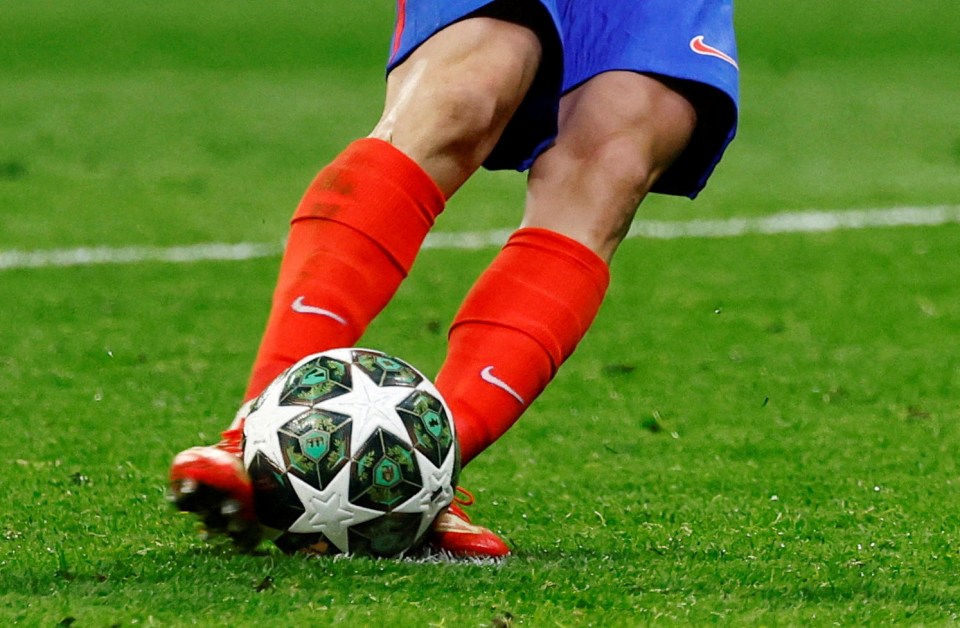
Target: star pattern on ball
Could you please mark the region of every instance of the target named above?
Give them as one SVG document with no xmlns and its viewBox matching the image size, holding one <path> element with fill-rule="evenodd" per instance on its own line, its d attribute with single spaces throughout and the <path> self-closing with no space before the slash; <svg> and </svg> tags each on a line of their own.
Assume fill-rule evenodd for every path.
<svg viewBox="0 0 960 628">
<path fill-rule="evenodd" d="M 416 514 L 423 513 L 417 536 L 419 539 L 432 524 L 439 512 L 445 508 L 453 501 L 454 493 L 454 487 L 450 485 L 449 479 L 452 475 L 455 456 L 447 456 L 441 467 L 435 467 L 429 459 L 419 452 L 415 452 L 424 480 L 423 489 L 416 495 L 395 509 L 395 512 Z M 432 498 L 437 493 L 436 499 Z"/>
<path fill-rule="evenodd" d="M 406 428 L 395 408 L 413 392 L 412 388 L 391 386 L 380 387 L 365 373 L 354 366 L 352 374 L 353 380 L 353 390 L 351 394 L 327 400 L 315 405 L 315 407 L 340 413 L 353 417 L 354 431 L 352 435 L 352 455 L 380 428 L 385 428 L 403 439 L 408 440 Z"/>
<path fill-rule="evenodd" d="M 261 414 L 256 412 L 250 414 L 245 421 L 244 432 L 246 443 L 243 453 L 243 459 L 245 467 L 249 467 L 257 452 L 261 452 L 280 469 L 285 469 L 284 459 L 278 436 L 278 430 L 287 423 L 305 410 L 301 407 L 275 407 L 268 413 Z"/>
<path fill-rule="evenodd" d="M 275 491 L 257 498 L 277 500 L 278 507 L 286 508 L 277 528 L 295 535 L 322 535 L 331 546 L 344 553 L 389 551 L 372 541 L 401 544 L 424 539 L 439 514 L 453 501 L 455 488 L 451 484 L 458 455 L 448 446 L 439 466 L 434 465 L 440 452 L 421 443 L 429 453 L 420 452 L 413 441 L 421 426 L 415 423 L 408 429 L 405 414 L 396 410 L 401 404 L 419 401 L 410 397 L 426 392 L 442 400 L 426 378 L 416 387 L 378 383 L 359 363 L 355 349 L 326 352 L 327 356 L 349 364 L 352 390 L 340 396 L 315 403 L 310 407 L 283 404 L 280 397 L 290 375 L 290 369 L 266 389 L 256 410 L 249 415 L 244 429 L 244 465 Z M 309 444 L 307 424 L 297 417 L 320 411 L 350 417 L 349 424 L 344 423 L 342 437 L 337 448 Z M 363 526 L 363 540 L 358 547 L 350 546 L 355 526 Z M 330 473 L 304 472 L 303 467 L 325 465 Z M 355 501 L 351 501 L 351 483 L 357 481 Z M 286 465 L 287 457 L 296 466 L 296 471 Z M 315 359 L 317 355 L 304 358 L 299 364 Z M 402 522 L 403 531 L 395 529 Z"/>
<path fill-rule="evenodd" d="M 349 501 L 349 490 L 350 475 L 348 466 L 335 476 L 333 480 L 321 491 L 292 475 L 288 476 L 306 511 L 288 528 L 293 533 L 321 533 L 342 552 L 348 552 L 349 538 L 348 530 L 351 526 L 362 523 L 381 516 L 381 512 L 355 505 Z"/>
</svg>

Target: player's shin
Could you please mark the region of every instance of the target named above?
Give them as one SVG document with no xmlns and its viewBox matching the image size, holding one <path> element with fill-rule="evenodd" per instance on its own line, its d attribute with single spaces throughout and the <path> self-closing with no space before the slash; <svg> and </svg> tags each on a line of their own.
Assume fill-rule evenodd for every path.
<svg viewBox="0 0 960 628">
<path fill-rule="evenodd" d="M 387 142 L 375 139 L 357 140 L 317 175 L 295 212 L 266 330 L 255 362 L 247 392 L 247 399 L 256 395 L 283 370 L 307 354 L 356 344 L 370 321 L 384 308 L 410 269 L 426 235 L 446 201 L 434 182 L 416 163 Z"/>
<path fill-rule="evenodd" d="M 597 314 L 609 282 L 609 267 L 598 255 L 580 243 L 550 230 L 528 228 L 517 231 L 471 290 L 456 317 L 450 331 L 448 355 L 435 382 L 454 415 L 464 465 L 507 431 L 553 378 L 561 364 L 570 356 Z"/>
</svg>

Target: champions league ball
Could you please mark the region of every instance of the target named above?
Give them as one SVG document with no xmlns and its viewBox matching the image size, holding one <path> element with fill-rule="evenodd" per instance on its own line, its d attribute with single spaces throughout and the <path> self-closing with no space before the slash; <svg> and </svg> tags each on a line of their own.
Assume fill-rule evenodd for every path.
<svg viewBox="0 0 960 628">
<path fill-rule="evenodd" d="M 345 553 L 388 557 L 399 555 L 421 543 L 438 513 L 451 503 L 460 470 L 459 450 L 451 414 L 435 386 L 420 372 L 402 360 L 370 349 L 344 348 L 307 356 L 278 377 L 253 403 L 244 425 L 243 462 L 253 481 L 256 515 L 279 548 L 287 552 Z"/>
</svg>

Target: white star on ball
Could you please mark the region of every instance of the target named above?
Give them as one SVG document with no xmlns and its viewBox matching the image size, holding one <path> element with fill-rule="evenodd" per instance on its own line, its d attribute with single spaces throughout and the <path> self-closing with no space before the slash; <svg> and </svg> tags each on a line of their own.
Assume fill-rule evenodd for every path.
<svg viewBox="0 0 960 628">
<path fill-rule="evenodd" d="M 304 513 L 288 528 L 292 532 L 305 534 L 320 532 L 342 552 L 347 552 L 349 539 L 348 530 L 351 526 L 362 523 L 381 516 L 381 512 L 353 504 L 349 500 L 350 467 L 348 465 L 338 473 L 328 485 L 320 490 L 304 482 L 292 474 L 288 476 L 305 509 Z"/>
<path fill-rule="evenodd" d="M 355 454 L 370 437 L 380 428 L 385 428 L 406 442 L 410 442 L 406 428 L 395 408 L 415 391 L 411 388 L 396 386 L 381 387 L 374 383 L 366 373 L 356 367 L 352 367 L 353 391 L 349 394 L 342 395 L 319 403 L 314 406 L 353 417 L 353 430 L 351 442 L 351 455 Z"/>
<path fill-rule="evenodd" d="M 439 469 L 428 458 L 416 450 L 416 457 L 424 479 L 423 489 L 416 495 L 396 508 L 393 512 L 416 514 L 423 514 L 417 536 L 418 539 L 427 530 L 441 510 L 451 503 L 453 499 L 454 487 L 450 485 L 449 480 L 452 474 L 455 455 L 448 455 Z M 432 499 L 433 495 L 439 491 L 437 499 Z"/>
<path fill-rule="evenodd" d="M 285 406 L 277 406 L 263 412 L 255 412 L 248 416 L 244 424 L 244 435 L 246 439 L 243 455 L 244 466 L 248 468 L 258 451 L 264 453 L 280 470 L 285 470 L 284 458 L 279 441 L 278 430 L 307 409 L 303 407 Z"/>
</svg>

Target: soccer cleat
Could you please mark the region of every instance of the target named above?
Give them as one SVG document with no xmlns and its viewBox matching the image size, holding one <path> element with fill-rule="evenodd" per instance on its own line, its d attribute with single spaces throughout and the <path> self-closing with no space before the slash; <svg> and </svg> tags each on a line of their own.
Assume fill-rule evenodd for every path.
<svg viewBox="0 0 960 628">
<path fill-rule="evenodd" d="M 246 551 L 254 549 L 261 539 L 262 533 L 255 514 L 251 481 L 242 463 L 241 454 L 242 419 L 223 434 L 223 440 L 215 446 L 198 446 L 182 451 L 174 457 L 170 469 L 167 499 L 179 510 L 197 515 L 203 526 L 203 536 L 207 538 L 219 534 L 226 534 L 239 549 Z"/>
<path fill-rule="evenodd" d="M 458 486 L 456 490 L 464 497 L 456 496 L 453 503 L 435 519 L 427 542 L 433 548 L 459 558 L 483 558 L 498 559 L 510 555 L 510 549 L 500 537 L 487 528 L 473 524 L 463 507 L 472 505 L 474 501 L 473 495 Z"/>
</svg>

